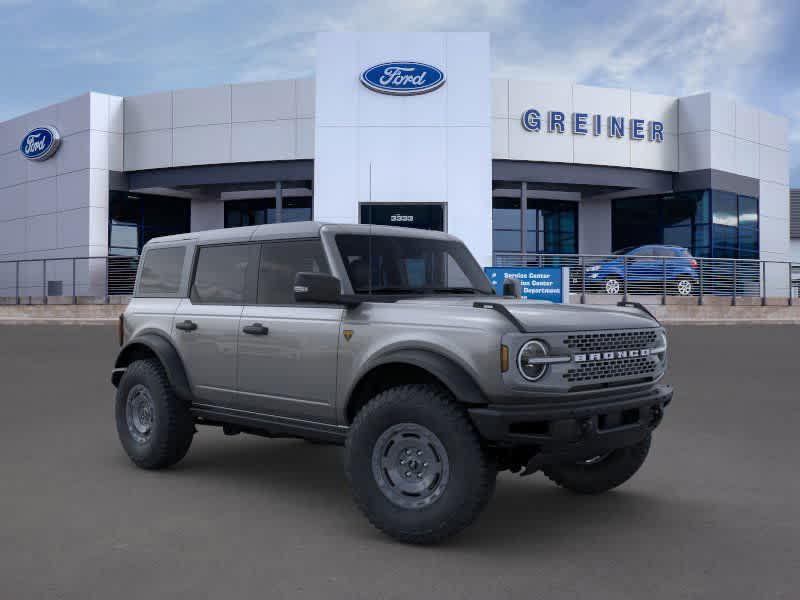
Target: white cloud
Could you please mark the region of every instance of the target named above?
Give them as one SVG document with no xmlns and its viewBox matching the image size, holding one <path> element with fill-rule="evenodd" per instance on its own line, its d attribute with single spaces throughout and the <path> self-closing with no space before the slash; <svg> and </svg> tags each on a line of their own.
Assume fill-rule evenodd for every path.
<svg viewBox="0 0 800 600">
<path fill-rule="evenodd" d="M 527 35 L 518 33 L 505 46 L 506 52 L 498 54 L 495 72 L 506 76 L 598 82 L 679 95 L 710 89 L 732 93 L 741 92 L 742 79 L 773 46 L 773 35 L 779 20 L 765 0 L 707 0 L 703 2 L 688 0 L 666 0 L 658 4 L 645 3 L 627 11 L 617 10 L 615 15 L 597 15 L 574 26 L 561 25 L 556 37 L 542 28 Z"/>
<path fill-rule="evenodd" d="M 239 80 L 251 80 L 309 73 L 313 67 L 313 33 L 320 31 L 413 31 L 502 29 L 517 26 L 524 21 L 523 4 L 517 0 L 416 0 L 355 3 L 335 1 L 299 6 L 290 11 L 283 10 L 266 24 L 258 34 L 247 38 L 242 46 L 254 54 L 235 78 Z"/>
</svg>

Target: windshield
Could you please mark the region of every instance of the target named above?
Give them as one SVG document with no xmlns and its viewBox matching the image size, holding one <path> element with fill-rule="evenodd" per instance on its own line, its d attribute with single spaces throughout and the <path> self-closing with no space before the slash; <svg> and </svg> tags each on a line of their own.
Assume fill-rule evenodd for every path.
<svg viewBox="0 0 800 600">
<path fill-rule="evenodd" d="M 336 242 L 355 294 L 429 294 L 442 293 L 465 294 L 494 294 L 494 290 L 480 267 L 465 246 L 459 242 L 444 240 L 395 236 L 337 235 Z"/>
</svg>

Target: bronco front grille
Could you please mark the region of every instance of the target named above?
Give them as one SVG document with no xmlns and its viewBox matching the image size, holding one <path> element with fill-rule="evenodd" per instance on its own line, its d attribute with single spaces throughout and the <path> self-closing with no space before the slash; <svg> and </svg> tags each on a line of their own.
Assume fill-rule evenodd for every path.
<svg viewBox="0 0 800 600">
<path fill-rule="evenodd" d="M 657 330 L 650 329 L 646 330 L 636 330 L 616 332 L 603 332 L 568 335 L 563 342 L 566 347 L 575 352 L 587 353 L 598 352 L 649 348 L 655 345 L 657 338 Z"/>
<path fill-rule="evenodd" d="M 635 357 L 587 362 L 568 370 L 563 376 L 566 381 L 578 383 L 598 383 L 612 379 L 625 378 L 648 377 L 654 374 L 658 365 L 657 361 L 651 357 Z"/>
</svg>

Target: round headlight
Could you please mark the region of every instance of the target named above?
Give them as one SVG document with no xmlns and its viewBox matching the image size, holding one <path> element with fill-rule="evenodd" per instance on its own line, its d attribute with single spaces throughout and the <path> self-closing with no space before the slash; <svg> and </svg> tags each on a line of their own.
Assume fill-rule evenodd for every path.
<svg viewBox="0 0 800 600">
<path fill-rule="evenodd" d="M 664 362 L 666 358 L 667 348 L 668 346 L 666 333 L 664 331 L 660 331 L 657 339 L 658 339 L 657 347 L 659 351 L 658 356 L 660 361 Z"/>
<path fill-rule="evenodd" d="M 530 381 L 537 381 L 545 374 L 547 367 L 547 362 L 539 362 L 539 360 L 547 357 L 547 347 L 541 342 L 537 340 L 532 340 L 523 345 L 519 352 L 517 361 L 519 370 L 523 377 Z"/>
</svg>

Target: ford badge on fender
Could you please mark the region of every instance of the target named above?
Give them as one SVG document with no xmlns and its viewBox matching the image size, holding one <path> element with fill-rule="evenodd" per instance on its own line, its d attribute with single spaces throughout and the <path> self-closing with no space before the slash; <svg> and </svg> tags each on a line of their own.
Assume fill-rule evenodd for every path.
<svg viewBox="0 0 800 600">
<path fill-rule="evenodd" d="M 27 159 L 42 161 L 51 157 L 58 149 L 61 140 L 59 132 L 54 127 L 38 127 L 28 132 L 24 137 L 20 145 L 20 151 Z"/>
<path fill-rule="evenodd" d="M 362 83 L 371 90 L 382 93 L 396 95 L 413 95 L 431 92 L 445 83 L 445 76 L 443 71 L 431 65 L 415 62 L 386 62 L 371 67 L 363 71 L 360 78 Z"/>
</svg>

